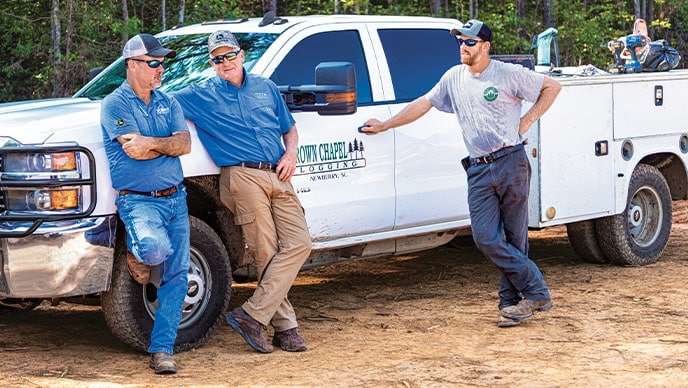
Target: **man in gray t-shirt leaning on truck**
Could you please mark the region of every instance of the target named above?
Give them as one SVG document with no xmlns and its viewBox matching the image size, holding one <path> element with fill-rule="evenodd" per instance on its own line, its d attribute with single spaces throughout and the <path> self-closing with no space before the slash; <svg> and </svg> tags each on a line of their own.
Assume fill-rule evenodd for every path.
<svg viewBox="0 0 688 388">
<path fill-rule="evenodd" d="M 550 107 L 561 89 L 560 83 L 551 78 L 531 71 L 521 66 L 492 60 L 489 55 L 492 39 L 491 29 L 482 21 L 470 20 L 460 28 L 450 32 L 458 38 L 462 63 L 449 69 L 431 91 L 412 102 L 400 112 L 384 122 L 374 119 L 369 119 L 361 129 L 364 133 L 373 134 L 413 122 L 434 107 L 441 111 L 456 114 L 469 155 L 460 162 L 466 170 L 468 182 L 468 200 L 473 237 L 479 249 L 496 265 L 500 272 L 499 307 L 500 313 L 498 327 L 518 326 L 521 320 L 532 316 L 534 312 L 549 310 L 553 305 L 548 287 L 540 270 L 528 256 L 528 202 L 531 170 L 521 137 Z M 522 100 L 533 102 L 533 106 L 521 117 Z"/>
</svg>

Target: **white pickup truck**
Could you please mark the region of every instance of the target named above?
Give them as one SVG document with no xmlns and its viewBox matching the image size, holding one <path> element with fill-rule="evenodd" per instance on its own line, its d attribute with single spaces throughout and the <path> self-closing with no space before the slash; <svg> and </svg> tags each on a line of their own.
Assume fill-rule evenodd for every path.
<svg viewBox="0 0 688 388">
<path fill-rule="evenodd" d="M 157 35 L 166 47 L 176 49 L 177 57 L 166 62 L 162 91 L 172 92 L 213 75 L 206 48 L 207 35 L 220 28 L 234 32 L 245 52 L 247 71 L 271 78 L 278 85 L 296 119 L 300 137 L 297 171 L 292 181 L 305 208 L 314 250 L 304 268 L 355 258 L 408 253 L 446 244 L 458 235 L 470 233 L 465 174 L 459 160 L 467 154 L 454 116 L 433 110 L 411 125 L 370 137 L 356 130 L 369 117 L 387 118 L 430 89 L 446 69 L 460 62 L 458 41 L 448 32 L 462 25 L 458 20 L 420 17 L 312 16 L 218 21 L 170 30 Z M 115 193 L 111 186 L 99 121 L 101 100 L 124 81 L 125 69 L 119 58 L 70 98 L 0 104 L 0 315 L 30 310 L 43 300 L 100 303 L 111 331 L 125 343 L 144 352 L 156 307 L 156 274 L 145 287 L 132 282 L 126 270 L 123 230 L 116 222 Z M 680 106 L 688 93 L 688 72 L 560 78 L 564 88 L 554 106 L 528 133 L 533 174 L 529 225 L 534 228 L 566 224 L 574 248 L 586 261 L 644 264 L 657 260 L 666 245 L 671 225 L 671 200 L 687 197 L 688 110 Z M 191 223 L 191 261 L 188 291 L 175 349 L 187 350 L 203 344 L 221 323 L 229 301 L 231 281 L 253 276 L 240 230 L 218 198 L 218 169 L 211 161 L 192 127 L 192 153 L 183 157 Z"/>
</svg>

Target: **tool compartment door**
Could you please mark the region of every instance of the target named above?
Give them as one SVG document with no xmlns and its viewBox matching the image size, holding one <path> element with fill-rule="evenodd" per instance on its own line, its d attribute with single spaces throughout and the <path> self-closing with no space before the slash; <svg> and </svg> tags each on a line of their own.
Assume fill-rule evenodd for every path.
<svg viewBox="0 0 688 388">
<path fill-rule="evenodd" d="M 644 137 L 650 135 L 661 135 L 685 132 L 685 127 L 684 123 L 688 122 L 688 109 L 686 109 L 686 101 L 688 97 L 688 73 L 683 72 L 669 73 L 664 72 L 657 74 L 645 74 L 629 77 L 628 82 L 614 82 L 614 138 L 619 140 L 636 137 Z"/>
<path fill-rule="evenodd" d="M 532 128 L 527 135 L 531 143 L 528 148 L 533 173 L 532 177 L 529 216 L 529 226 L 538 228 L 609 215 L 613 207 L 614 191 L 613 158 L 612 154 L 596 154 L 596 144 L 607 144 L 607 150 L 611 145 L 613 136 L 612 105 L 612 85 L 608 83 L 587 84 L 562 82 L 563 89 L 552 106 L 539 121 L 539 127 L 531 137 Z"/>
</svg>

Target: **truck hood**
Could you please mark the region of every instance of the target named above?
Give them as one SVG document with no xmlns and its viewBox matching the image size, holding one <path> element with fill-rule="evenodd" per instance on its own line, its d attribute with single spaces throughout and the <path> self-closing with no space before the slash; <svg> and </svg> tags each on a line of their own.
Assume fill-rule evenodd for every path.
<svg viewBox="0 0 688 388">
<path fill-rule="evenodd" d="M 64 133 L 85 126 L 99 127 L 101 100 L 94 101 L 84 98 L 59 98 L 57 99 L 50 99 L 14 102 L 0 104 L 0 136 L 10 137 L 23 144 L 41 144 L 57 134 L 62 133 L 58 138 L 69 138 Z M 95 133 L 100 137 L 100 130 Z M 78 137 L 71 140 L 79 141 Z"/>
</svg>

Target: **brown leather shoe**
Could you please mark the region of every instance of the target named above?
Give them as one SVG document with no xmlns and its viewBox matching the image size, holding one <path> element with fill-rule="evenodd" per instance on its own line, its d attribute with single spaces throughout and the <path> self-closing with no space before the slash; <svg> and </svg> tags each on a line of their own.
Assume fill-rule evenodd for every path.
<svg viewBox="0 0 688 388">
<path fill-rule="evenodd" d="M 149 367 L 154 370 L 155 374 L 175 374 L 177 371 L 177 365 L 172 355 L 164 352 L 156 352 L 151 355 L 151 359 L 149 363 Z"/>
<path fill-rule="evenodd" d="M 293 328 L 285 331 L 275 332 L 272 342 L 273 346 L 277 346 L 286 351 L 292 352 L 296 352 L 305 351 L 307 347 L 305 340 L 299 335 L 296 328 Z"/>
<path fill-rule="evenodd" d="M 132 278 L 138 283 L 142 285 L 147 284 L 150 278 L 150 266 L 144 264 L 137 260 L 135 256 L 131 252 L 127 252 L 127 264 L 128 270 Z"/>
<path fill-rule="evenodd" d="M 531 317 L 535 312 L 542 311 L 546 311 L 552 308 L 554 305 L 550 298 L 543 299 L 537 300 L 522 299 L 517 305 L 505 307 L 501 310 L 501 315 L 507 318 L 519 320 Z"/>
<path fill-rule="evenodd" d="M 518 326 L 521 324 L 521 321 L 517 319 L 508 318 L 502 315 L 501 316 L 501 311 L 500 314 L 498 323 L 498 327 L 504 328 Z"/>
<path fill-rule="evenodd" d="M 273 348 L 264 336 L 264 332 L 263 325 L 248 314 L 241 307 L 237 307 L 225 316 L 230 326 L 236 331 L 240 333 L 249 345 L 259 352 L 264 353 L 271 353 Z"/>
</svg>

